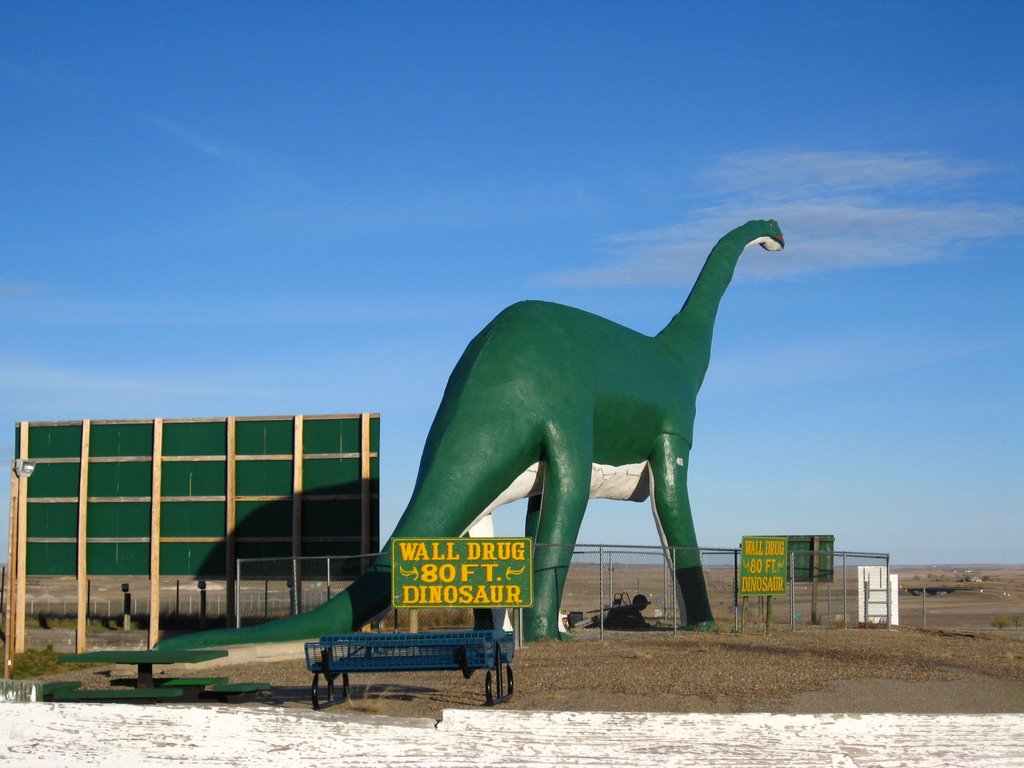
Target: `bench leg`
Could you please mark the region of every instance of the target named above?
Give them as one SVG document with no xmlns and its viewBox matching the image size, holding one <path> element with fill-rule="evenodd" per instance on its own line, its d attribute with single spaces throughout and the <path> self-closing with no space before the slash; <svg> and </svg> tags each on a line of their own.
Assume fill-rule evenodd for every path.
<svg viewBox="0 0 1024 768">
<path fill-rule="evenodd" d="M 314 671 L 311 686 L 311 701 L 313 710 L 320 710 L 320 704 L 318 694 L 319 673 L 315 672 Z"/>
<path fill-rule="evenodd" d="M 326 684 L 326 704 L 329 705 L 334 702 L 334 682 L 337 676 L 337 673 L 332 674 L 328 672 L 323 673 Z M 312 708 L 315 710 L 321 709 L 319 698 L 319 680 L 320 672 L 316 672 L 313 676 L 311 691 Z M 343 676 L 343 696 L 341 700 L 348 699 L 348 676 L 346 672 Z"/>
<path fill-rule="evenodd" d="M 507 689 L 503 673 L 501 658 L 501 649 L 500 644 L 496 644 L 494 670 L 488 670 L 485 680 L 485 693 L 486 705 L 491 706 L 506 701 L 511 697 L 513 690 L 513 677 L 510 663 L 505 666 L 504 671 L 507 676 Z M 492 673 L 496 681 L 497 697 L 495 697 L 492 688 Z"/>
</svg>

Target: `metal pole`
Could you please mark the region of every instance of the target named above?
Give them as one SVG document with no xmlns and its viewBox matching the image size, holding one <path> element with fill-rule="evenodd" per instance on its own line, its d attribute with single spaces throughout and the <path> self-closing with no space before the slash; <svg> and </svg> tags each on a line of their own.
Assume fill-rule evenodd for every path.
<svg viewBox="0 0 1024 768">
<path fill-rule="evenodd" d="M 599 546 L 598 550 L 599 560 L 599 636 L 602 641 L 604 640 L 604 613 L 605 599 L 604 578 L 603 547 Z"/>
<path fill-rule="evenodd" d="M 847 561 L 846 554 L 843 552 L 842 559 L 843 565 L 842 569 L 843 575 L 843 627 L 847 629 L 848 623 L 848 595 L 847 572 Z"/>
<path fill-rule="evenodd" d="M 293 586 L 293 599 L 292 603 L 294 616 L 301 612 L 299 604 L 300 600 L 299 593 L 298 568 L 298 558 L 294 557 L 292 558 Z"/>
<path fill-rule="evenodd" d="M 740 551 L 737 549 L 733 551 L 733 585 L 734 631 L 740 631 L 740 608 L 739 589 Z"/>
<path fill-rule="evenodd" d="M 672 552 L 673 592 L 672 610 L 673 622 L 673 635 L 677 634 L 680 621 L 679 601 L 678 599 L 680 592 L 677 573 L 678 549 L 673 547 Z"/>
<path fill-rule="evenodd" d="M 791 631 L 795 631 L 796 623 L 795 573 L 795 566 L 796 552 L 792 550 L 789 554 L 788 584 L 789 590 L 790 616 Z"/>
<path fill-rule="evenodd" d="M 886 595 L 886 613 L 887 629 L 893 630 L 892 615 L 892 600 L 891 579 L 889 555 L 886 553 L 885 561 Z"/>
<path fill-rule="evenodd" d="M 234 595 L 236 624 L 236 628 L 241 628 L 241 559 L 236 559 L 236 574 Z"/>
</svg>

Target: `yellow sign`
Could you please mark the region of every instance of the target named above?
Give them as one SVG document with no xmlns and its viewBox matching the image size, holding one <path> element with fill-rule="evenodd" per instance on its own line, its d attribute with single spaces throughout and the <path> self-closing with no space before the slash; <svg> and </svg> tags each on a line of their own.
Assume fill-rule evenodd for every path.
<svg viewBox="0 0 1024 768">
<path fill-rule="evenodd" d="M 788 558 L 786 537 L 772 537 L 757 536 L 742 538 L 739 595 L 745 596 L 784 595 L 787 590 L 787 572 Z"/>
<path fill-rule="evenodd" d="M 532 541 L 528 538 L 475 538 L 409 539 L 398 538 L 392 541 L 392 599 L 394 607 L 411 608 L 459 607 L 485 608 L 519 608 L 532 606 Z"/>
</svg>

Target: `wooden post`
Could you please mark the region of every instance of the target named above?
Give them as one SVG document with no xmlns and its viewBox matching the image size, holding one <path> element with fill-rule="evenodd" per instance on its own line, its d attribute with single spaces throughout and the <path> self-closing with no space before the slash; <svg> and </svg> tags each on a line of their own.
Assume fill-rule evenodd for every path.
<svg viewBox="0 0 1024 768">
<path fill-rule="evenodd" d="M 769 594 L 766 599 L 766 623 L 765 634 L 769 636 L 771 632 L 772 614 L 772 608 L 773 596 Z"/>
<path fill-rule="evenodd" d="M 303 416 L 297 414 L 294 418 L 293 445 L 293 474 L 292 497 L 292 553 L 295 558 L 302 556 L 302 511 L 303 481 L 304 424 Z"/>
<path fill-rule="evenodd" d="M 77 581 L 76 652 L 85 652 L 87 648 L 88 598 L 87 545 L 88 478 L 89 474 L 90 436 L 91 424 L 90 420 L 83 420 L 80 459 L 80 479 L 78 495 Z"/>
<path fill-rule="evenodd" d="M 13 679 L 15 616 L 17 612 L 16 591 L 18 552 L 18 512 L 20 497 L 20 484 L 21 478 L 15 473 L 13 463 L 10 472 L 10 504 L 9 541 L 7 567 L 7 610 L 5 628 L 5 656 L 4 679 Z"/>
<path fill-rule="evenodd" d="M 148 647 L 153 648 L 159 640 L 160 624 L 160 576 L 161 572 L 160 557 L 161 514 L 162 508 L 162 463 L 163 419 L 154 419 L 153 426 L 151 497 L 150 556 L 150 618 L 148 640 Z"/>
<path fill-rule="evenodd" d="M 367 555 L 371 554 L 371 527 L 370 523 L 371 513 L 370 497 L 371 461 L 371 442 L 370 438 L 371 426 L 370 413 L 362 413 L 360 417 L 360 434 L 361 438 L 360 451 L 360 509 L 361 517 L 360 540 L 360 552 L 364 557 L 361 568 L 365 572 L 369 567 L 370 563 Z"/>
<path fill-rule="evenodd" d="M 237 456 L 236 441 L 236 417 L 227 417 L 226 473 L 226 537 L 225 541 L 226 563 L 226 611 L 228 628 L 234 626 L 236 622 L 235 612 L 236 540 L 236 460 Z"/>
<path fill-rule="evenodd" d="M 25 649 L 25 624 L 27 527 L 27 483 L 24 478 L 19 478 L 18 487 L 16 546 L 15 570 L 10 577 L 16 580 L 14 601 L 10 603 L 9 610 L 14 610 L 14 653 L 22 653 Z M 29 422 L 21 422 L 19 455 L 23 458 L 28 458 L 29 446 Z"/>
</svg>

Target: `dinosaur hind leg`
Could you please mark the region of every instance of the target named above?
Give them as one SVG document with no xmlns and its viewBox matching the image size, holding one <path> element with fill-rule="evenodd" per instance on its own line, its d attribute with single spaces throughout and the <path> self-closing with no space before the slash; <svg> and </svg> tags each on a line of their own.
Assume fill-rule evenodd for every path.
<svg viewBox="0 0 1024 768">
<path fill-rule="evenodd" d="M 707 591 L 687 490 L 687 466 L 689 459 L 689 447 L 682 438 L 672 435 L 664 435 L 659 438 L 650 458 L 652 481 L 652 503 L 663 541 L 668 546 L 682 548 L 676 558 L 675 569 L 677 585 L 685 612 L 687 627 L 706 628 L 713 626 L 714 620 Z"/>
</svg>

